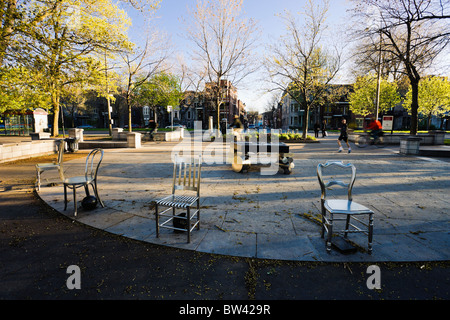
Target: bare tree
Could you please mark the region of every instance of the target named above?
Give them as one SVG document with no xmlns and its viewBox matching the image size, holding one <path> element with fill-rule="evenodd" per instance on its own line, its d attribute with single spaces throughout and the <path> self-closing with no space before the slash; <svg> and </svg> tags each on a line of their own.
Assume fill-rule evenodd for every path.
<svg viewBox="0 0 450 320">
<path fill-rule="evenodd" d="M 355 4 L 355 17 L 369 22 L 373 26 L 361 25 L 354 32 L 366 39 L 382 36 L 381 50 L 384 54 L 401 63 L 403 72 L 407 75 L 410 82 L 412 91 L 411 112 L 411 128 L 410 133 L 413 135 L 417 134 L 418 126 L 418 112 L 419 106 L 418 102 L 419 82 L 425 71 L 432 66 L 435 60 L 448 46 L 450 39 L 450 27 L 449 23 L 450 13 L 450 2 L 437 0 L 400 0 L 396 1 L 384 0 L 353 0 Z"/>
<path fill-rule="evenodd" d="M 169 54 L 168 50 L 169 48 L 167 42 L 161 37 L 159 33 L 155 32 L 146 40 L 144 48 L 121 54 L 124 64 L 124 75 L 126 79 L 124 83 L 123 91 L 122 95 L 125 100 L 128 113 L 128 129 L 130 133 L 132 130 L 132 109 L 135 99 L 135 93 L 149 78 L 166 69 L 165 63 Z"/>
<path fill-rule="evenodd" d="M 180 85 L 181 90 L 183 94 L 183 104 L 186 108 L 181 112 L 186 112 L 191 109 L 195 108 L 196 104 L 203 104 L 205 97 L 206 92 L 203 90 L 204 88 L 205 79 L 207 75 L 205 68 L 201 66 L 191 66 L 187 65 L 183 58 L 179 57 L 177 66 L 178 66 L 177 74 L 179 75 Z"/>
<path fill-rule="evenodd" d="M 352 74 L 359 76 L 363 76 L 369 73 L 378 73 L 380 70 L 380 77 L 392 79 L 394 81 L 400 80 L 406 75 L 401 70 L 401 62 L 393 57 L 391 53 L 381 51 L 382 42 L 378 37 L 374 38 L 370 38 L 359 40 L 352 52 L 353 60 Z"/>
<path fill-rule="evenodd" d="M 328 9 L 329 1 L 325 0 L 320 4 L 316 6 L 314 0 L 309 0 L 304 15 L 303 24 L 301 25 L 297 16 L 287 13 L 281 16 L 286 23 L 287 34 L 279 41 L 270 48 L 271 54 L 266 60 L 265 64 L 271 83 L 275 86 L 274 90 L 282 90 L 298 103 L 304 111 L 303 132 L 303 138 L 306 140 L 309 120 L 309 112 L 326 92 L 327 86 L 337 74 L 341 65 L 341 52 L 337 49 L 332 54 L 325 51 L 322 46 L 322 38 L 325 28 L 326 13 Z"/>
<path fill-rule="evenodd" d="M 206 71 L 209 81 L 216 84 L 213 86 L 215 93 L 215 106 L 217 113 L 217 125 L 219 128 L 220 120 L 220 108 L 223 103 L 221 91 L 221 86 L 222 80 L 229 80 L 235 87 L 239 81 L 243 79 L 256 70 L 252 63 L 252 51 L 256 43 L 257 27 L 256 23 L 251 19 L 247 19 L 242 13 L 242 6 L 243 0 L 198 0 L 196 6 L 190 13 L 190 20 L 185 22 L 187 26 L 187 35 L 194 45 L 194 59 L 200 62 Z"/>
</svg>

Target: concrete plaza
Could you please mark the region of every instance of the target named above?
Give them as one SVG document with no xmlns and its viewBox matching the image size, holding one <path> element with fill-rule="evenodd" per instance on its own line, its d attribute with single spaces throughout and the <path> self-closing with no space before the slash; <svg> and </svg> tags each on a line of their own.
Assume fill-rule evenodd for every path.
<svg viewBox="0 0 450 320">
<path fill-rule="evenodd" d="M 138 149 L 105 149 L 105 155 L 99 171 L 99 194 L 106 207 L 98 207 L 92 211 L 85 211 L 79 206 L 77 218 L 73 216 L 73 201 L 64 212 L 63 186 L 59 184 L 56 172 L 49 171 L 42 174 L 43 183 L 39 195 L 46 203 L 64 215 L 87 225 L 126 237 L 147 242 L 202 252 L 233 256 L 296 261 L 350 262 L 393 261 L 444 261 L 450 259 L 450 164 L 448 160 L 399 154 L 398 146 L 379 149 L 371 147 L 360 149 L 352 145 L 352 153 L 337 153 L 336 136 L 332 135 L 315 143 L 302 144 L 298 143 L 289 144 L 295 163 L 293 174 L 261 175 L 257 165 L 245 173 L 232 172 L 230 164 L 204 164 L 202 168 L 201 199 L 201 229 L 193 231 L 191 243 L 186 243 L 186 235 L 163 229 L 160 238 L 156 238 L 153 201 L 171 193 L 172 173 L 171 153 L 178 144 L 169 142 L 147 142 Z M 354 200 L 369 207 L 375 212 L 373 255 L 366 253 L 367 240 L 364 234 L 349 236 L 358 249 L 355 253 L 345 254 L 335 250 L 327 254 L 317 221 L 320 213 L 320 189 L 316 173 L 317 164 L 337 160 L 353 163 L 357 169 L 357 179 L 353 190 Z M 64 169 L 67 176 L 84 174 L 84 158 L 64 162 Z M 84 191 L 79 189 L 78 201 L 83 198 Z M 69 191 L 68 198 L 72 201 L 72 195 Z"/>
</svg>

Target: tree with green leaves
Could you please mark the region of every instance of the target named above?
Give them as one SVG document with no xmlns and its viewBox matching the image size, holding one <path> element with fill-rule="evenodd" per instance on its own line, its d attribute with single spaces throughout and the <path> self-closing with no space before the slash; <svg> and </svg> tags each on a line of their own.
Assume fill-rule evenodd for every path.
<svg viewBox="0 0 450 320">
<path fill-rule="evenodd" d="M 419 85 L 419 93 L 418 97 L 419 107 L 418 112 L 428 117 L 428 128 L 430 128 L 431 120 L 432 116 L 440 116 L 446 113 L 450 112 L 450 83 L 447 77 L 428 76 L 422 79 Z M 410 85 L 409 92 L 408 90 L 404 103 L 404 107 L 408 110 L 409 114 L 411 112 L 412 90 Z"/>
<path fill-rule="evenodd" d="M 166 107 L 170 105 L 174 106 L 178 106 L 183 94 L 180 87 L 180 81 L 175 75 L 163 72 L 148 79 L 141 85 L 136 93 L 139 104 L 143 106 L 147 105 L 158 115 L 158 109 Z"/>
<path fill-rule="evenodd" d="M 0 68 L 0 113 L 7 111 L 24 111 L 28 109 L 40 108 L 47 109 L 50 101 L 50 96 L 48 92 L 44 91 L 40 84 L 44 81 L 44 74 L 38 70 L 23 68 L 25 67 L 7 67 L 5 66 Z"/>
<path fill-rule="evenodd" d="M 376 112 L 376 104 L 375 106 L 377 87 L 377 79 L 376 75 L 369 75 L 358 77 L 354 85 L 354 91 L 349 93 L 349 97 L 350 109 L 353 113 L 365 116 L 370 114 L 374 115 Z M 381 79 L 380 88 L 379 111 L 382 112 L 386 112 L 401 102 L 401 98 L 398 90 L 397 82 L 390 82 L 385 79 Z"/>
<path fill-rule="evenodd" d="M 65 87 L 77 83 L 87 85 L 96 78 L 102 69 L 102 63 L 94 54 L 96 50 L 107 47 L 127 49 L 132 46 L 125 33 L 130 22 L 125 12 L 117 7 L 111 0 L 100 0 L 96 1 L 90 0 L 51 0 L 26 3 L 26 13 L 31 15 L 35 12 L 49 12 L 34 27 L 14 36 L 15 44 L 21 49 L 15 57 L 17 63 L 30 70 L 40 70 L 44 76 L 40 85 L 42 89 L 49 93 L 51 101 L 51 110 L 54 116 L 52 131 L 52 136 L 57 136 L 59 131 L 58 123 L 60 108 L 60 99 Z"/>
</svg>

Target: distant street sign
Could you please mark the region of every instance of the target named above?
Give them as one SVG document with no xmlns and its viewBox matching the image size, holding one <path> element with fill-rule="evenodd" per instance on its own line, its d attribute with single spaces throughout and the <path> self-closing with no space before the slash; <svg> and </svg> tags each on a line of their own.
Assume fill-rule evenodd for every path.
<svg viewBox="0 0 450 320">
<path fill-rule="evenodd" d="M 393 130 L 393 123 L 394 117 L 392 116 L 383 116 L 382 124 L 383 128 L 383 130 Z"/>
</svg>

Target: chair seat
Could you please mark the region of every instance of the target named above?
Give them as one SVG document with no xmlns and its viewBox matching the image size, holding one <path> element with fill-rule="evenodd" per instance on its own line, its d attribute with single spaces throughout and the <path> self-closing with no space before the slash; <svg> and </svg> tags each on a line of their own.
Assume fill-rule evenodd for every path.
<svg viewBox="0 0 450 320">
<path fill-rule="evenodd" d="M 84 176 L 74 176 L 76 177 L 72 177 L 64 179 L 63 183 L 66 185 L 83 185 L 88 184 L 93 182 L 94 180 L 93 178 Z"/>
<path fill-rule="evenodd" d="M 56 169 L 60 167 L 60 165 L 56 163 L 43 163 L 39 164 L 36 164 L 36 167 L 40 169 Z"/>
<path fill-rule="evenodd" d="M 171 195 L 156 201 L 157 204 L 163 206 L 167 206 L 179 208 L 184 208 L 192 206 L 199 198 L 195 196 L 187 196 L 175 195 Z"/>
<path fill-rule="evenodd" d="M 324 202 L 324 206 L 326 210 L 333 214 L 366 214 L 373 213 L 373 211 L 362 205 L 358 203 L 352 201 L 336 199 L 337 200 L 327 200 Z"/>
</svg>

